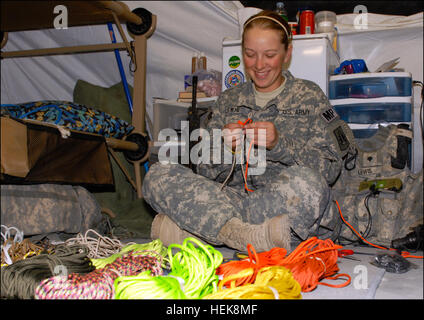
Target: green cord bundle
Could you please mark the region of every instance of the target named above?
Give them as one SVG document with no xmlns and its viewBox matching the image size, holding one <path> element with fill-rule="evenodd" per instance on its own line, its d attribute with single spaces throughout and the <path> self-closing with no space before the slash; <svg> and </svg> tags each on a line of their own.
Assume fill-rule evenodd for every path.
<svg viewBox="0 0 424 320">
<path fill-rule="evenodd" d="M 160 260 L 163 268 L 168 268 L 169 264 L 166 258 L 167 253 L 167 249 L 159 238 L 151 242 L 143 244 L 130 244 L 123 247 L 120 252 L 116 253 L 104 258 L 91 259 L 94 266 L 98 269 L 103 268 L 112 263 L 118 258 L 131 251 L 132 251 L 134 255 L 145 255 L 154 256 Z"/>
<path fill-rule="evenodd" d="M 216 274 L 216 268 L 223 262 L 223 257 L 221 253 L 210 245 L 205 245 L 200 241 L 191 237 L 187 237 L 182 244 L 171 244 L 168 248 L 168 255 L 171 271 L 168 276 L 160 276 L 152 277 L 148 272 L 144 272 L 136 276 L 119 277 L 114 281 L 116 299 L 190 299 L 199 299 L 206 295 L 217 291 L 218 276 Z M 174 248 L 180 249 L 174 255 L 172 251 Z"/>
<path fill-rule="evenodd" d="M 216 274 L 216 268 L 223 262 L 223 257 L 221 253 L 210 245 L 205 245 L 200 241 L 194 238 L 190 237 L 184 240 L 182 245 L 176 244 L 171 244 L 168 248 L 168 256 L 170 261 L 171 271 L 169 275 L 172 276 L 183 279 L 184 283 L 185 294 L 189 299 L 200 298 L 210 293 L 217 291 L 218 276 Z M 180 250 L 173 257 L 172 250 L 174 248 L 179 248 Z M 198 247 L 194 246 L 192 242 L 196 243 Z"/>
<path fill-rule="evenodd" d="M 88 250 L 86 246 L 80 245 L 73 245 L 59 244 L 54 249 L 53 253 L 43 253 L 39 255 L 30 257 L 26 259 L 18 261 L 1 269 L 1 288 L 0 292 L 2 297 L 16 299 L 33 299 L 35 294 L 35 290 L 42 280 L 49 278 L 56 275 L 61 272 L 86 274 L 95 269 L 88 257 Z"/>
</svg>

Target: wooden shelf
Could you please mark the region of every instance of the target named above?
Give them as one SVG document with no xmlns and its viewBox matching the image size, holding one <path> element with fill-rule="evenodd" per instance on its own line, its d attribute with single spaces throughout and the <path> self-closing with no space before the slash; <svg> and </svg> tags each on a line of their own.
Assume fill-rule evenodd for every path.
<svg viewBox="0 0 424 320">
<path fill-rule="evenodd" d="M 59 14 L 54 12 L 54 8 L 59 5 L 63 5 L 67 8 L 68 18 L 68 27 L 89 25 L 104 24 L 114 21 L 112 11 L 117 15 L 118 19 L 122 22 L 130 21 L 138 24 L 141 23 L 141 18 L 131 12 L 127 6 L 123 2 L 109 1 L 1 1 L 1 31 L 5 32 L 34 30 L 54 28 L 53 24 L 54 20 Z"/>
</svg>

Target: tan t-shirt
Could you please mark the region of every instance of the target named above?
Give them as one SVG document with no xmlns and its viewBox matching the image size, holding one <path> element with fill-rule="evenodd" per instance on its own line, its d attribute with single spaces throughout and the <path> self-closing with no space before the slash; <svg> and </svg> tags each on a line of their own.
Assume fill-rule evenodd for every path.
<svg viewBox="0 0 424 320">
<path fill-rule="evenodd" d="M 261 92 L 257 91 L 256 87 L 254 85 L 254 91 L 256 104 L 261 107 L 265 107 L 265 106 L 268 102 L 269 101 L 277 96 L 281 93 L 284 88 L 285 84 L 285 79 L 284 79 L 281 85 L 276 89 L 270 92 Z"/>
</svg>

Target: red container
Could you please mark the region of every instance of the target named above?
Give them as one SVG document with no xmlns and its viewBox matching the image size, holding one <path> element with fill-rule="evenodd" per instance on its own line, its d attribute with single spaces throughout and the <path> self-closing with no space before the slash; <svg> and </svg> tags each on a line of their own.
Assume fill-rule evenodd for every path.
<svg viewBox="0 0 424 320">
<path fill-rule="evenodd" d="M 298 25 L 296 22 L 289 22 L 290 30 L 291 28 L 292 35 L 297 35 L 297 31 Z"/>
<path fill-rule="evenodd" d="M 314 19 L 314 12 L 311 10 L 303 10 L 300 15 L 300 34 L 314 34 L 314 28 L 315 24 Z"/>
</svg>

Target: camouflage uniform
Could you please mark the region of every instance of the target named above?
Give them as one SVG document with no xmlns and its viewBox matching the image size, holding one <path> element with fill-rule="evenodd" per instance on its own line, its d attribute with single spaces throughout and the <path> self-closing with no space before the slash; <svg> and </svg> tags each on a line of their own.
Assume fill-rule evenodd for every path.
<svg viewBox="0 0 424 320">
<path fill-rule="evenodd" d="M 101 209 L 99 205 L 92 194 L 82 187 L 76 186 L 52 184 L 35 184 L 33 185 L 1 185 L 1 224 L 10 227 L 14 227 L 23 232 L 25 236 L 62 232 L 70 234 L 83 233 L 89 229 L 98 227 L 102 221 Z"/>
<path fill-rule="evenodd" d="M 289 71 L 284 71 L 285 83 L 283 91 L 263 108 L 256 105 L 253 84 L 248 82 L 227 90 L 221 94 L 213 108 L 210 119 L 206 122 L 205 127 L 211 135 L 214 128 L 222 129 L 225 124 L 250 118 L 254 121 L 272 121 L 279 133 L 279 141 L 273 149 L 266 151 L 266 170 L 262 175 L 248 175 L 248 184 L 255 192 L 245 193 L 241 165 L 236 165 L 234 172 L 226 187 L 221 190 L 220 186 L 230 172 L 231 164 L 198 164 L 198 175 L 181 164 L 153 164 L 144 179 L 143 192 L 145 199 L 156 211 L 168 215 L 179 227 L 199 236 L 212 243 L 221 244 L 215 238 L 225 223 L 233 217 L 237 217 L 248 223 L 259 224 L 277 215 L 288 214 L 292 229 L 303 239 L 315 235 L 321 219 L 328 208 L 331 197 L 329 185 L 335 182 L 340 173 L 342 165 L 340 149 L 344 149 L 343 140 L 336 144 L 336 138 L 332 137 L 329 129 L 338 118 L 321 89 L 313 82 L 293 77 Z M 212 150 L 211 154 L 223 150 Z"/>
</svg>

